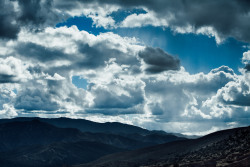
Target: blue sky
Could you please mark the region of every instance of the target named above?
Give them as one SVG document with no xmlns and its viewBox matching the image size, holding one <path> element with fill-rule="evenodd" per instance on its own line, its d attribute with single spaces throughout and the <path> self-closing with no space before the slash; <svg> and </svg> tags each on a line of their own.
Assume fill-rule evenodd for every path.
<svg viewBox="0 0 250 167">
<path fill-rule="evenodd" d="M 202 135 L 223 129 L 249 125 L 250 119 L 250 21 L 250 5 L 249 1 L 227 0 L 205 0 L 201 1 L 165 0 L 146 1 L 136 0 L 131 1 L 75 0 L 53 0 L 53 4 L 42 0 L 33 1 L 29 0 L 25 1 L 19 0 L 14 1 L 8 0 L 0 2 L 2 9 L 0 15 L 0 118 L 10 118 L 23 116 L 36 117 L 60 117 L 81 118 L 101 122 L 121 122 L 131 124 L 149 129 L 188 134 Z"/>
<path fill-rule="evenodd" d="M 56 24 L 57 27 L 65 26 L 69 27 L 73 25 L 77 26 L 79 30 L 84 30 L 92 34 L 96 35 L 107 32 L 112 32 L 124 37 L 134 37 L 138 39 L 143 44 L 149 46 L 162 48 L 165 51 L 180 58 L 182 62 L 182 64 L 188 72 L 192 73 L 196 73 L 201 72 L 207 73 L 213 69 L 225 65 L 231 67 L 238 74 L 238 68 L 242 68 L 243 66 L 241 62 L 242 56 L 243 53 L 249 49 L 243 47 L 247 45 L 247 43 L 238 41 L 232 38 L 226 39 L 222 44 L 217 44 L 214 37 L 209 37 L 205 35 L 198 35 L 190 33 L 188 34 L 182 34 L 173 32 L 172 30 L 168 28 L 149 26 L 137 28 L 125 28 L 105 29 L 102 27 L 96 27 L 93 23 L 92 19 L 85 16 L 76 17 L 70 18 L 64 22 Z M 134 11 L 129 12 L 127 10 L 125 11 L 115 12 L 115 17 L 113 17 L 116 22 L 119 22 L 123 19 L 130 13 L 142 13 Z"/>
</svg>

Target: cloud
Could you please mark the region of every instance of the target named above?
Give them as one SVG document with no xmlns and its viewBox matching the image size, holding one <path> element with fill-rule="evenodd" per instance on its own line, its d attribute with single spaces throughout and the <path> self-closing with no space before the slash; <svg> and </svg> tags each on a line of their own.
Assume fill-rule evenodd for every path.
<svg viewBox="0 0 250 167">
<path fill-rule="evenodd" d="M 140 14 L 132 14 L 128 16 L 122 21 L 120 25 L 118 25 L 119 27 L 130 28 L 146 26 L 156 26 L 154 27 L 161 26 L 166 26 L 167 28 L 168 24 L 167 21 L 164 19 L 159 19 L 154 12 L 150 12 L 152 13 Z"/>
<path fill-rule="evenodd" d="M 248 21 L 250 17 L 249 13 L 250 9 L 250 2 L 243 0 L 244 1 L 232 0 L 233 1 L 221 0 L 216 2 L 205 0 L 200 2 L 195 0 L 187 1 L 178 0 L 173 2 L 169 0 L 165 1 L 160 0 L 152 1 L 147 0 L 145 1 L 138 0 L 130 1 L 121 1 L 97 0 L 91 1 L 87 0 L 83 1 L 76 0 L 75 3 L 68 4 L 66 1 L 56 1 L 56 7 L 60 10 L 66 9 L 72 15 L 77 8 L 78 14 L 83 13 L 88 16 L 89 14 L 95 21 L 96 25 L 105 27 L 109 26 L 113 27 L 120 26 L 114 24 L 114 20 L 110 17 L 110 13 L 119 9 L 136 8 L 142 8 L 148 13 L 139 15 L 133 14 L 127 17 L 120 25 L 123 27 L 134 27 L 151 25 L 156 26 L 164 26 L 169 27 L 176 32 L 202 34 L 215 37 L 218 44 L 221 43 L 225 38 L 232 37 L 240 41 L 249 42 L 250 40 L 250 36 L 248 32 L 250 25 Z M 91 10 L 84 8 L 84 6 L 91 7 Z M 100 23 L 103 20 L 107 21 Z M 104 11 L 108 8 L 107 12 Z M 80 6 L 82 10 L 79 10 Z"/>
<path fill-rule="evenodd" d="M 144 101 L 142 85 L 135 82 L 131 83 L 130 79 L 126 81 L 128 74 L 134 74 L 136 70 L 140 68 L 140 61 L 137 57 L 138 51 L 145 47 L 137 45 L 135 40 L 131 38 L 123 38 L 112 33 L 107 33 L 96 36 L 90 34 L 84 31 L 80 31 L 75 27 L 68 28 L 62 27 L 60 28 L 48 28 L 43 31 L 37 32 L 29 32 L 22 30 L 18 36 L 17 40 L 6 46 L 10 50 L 10 54 L 18 57 L 19 65 L 16 66 L 21 68 L 25 64 L 25 69 L 27 74 L 23 72 L 23 76 L 30 75 L 27 81 L 19 82 L 22 86 L 18 90 L 18 94 L 13 101 L 15 109 L 23 112 L 34 113 L 42 111 L 47 114 L 51 113 L 55 114 L 64 111 L 72 113 L 90 111 L 95 112 L 104 110 L 111 115 L 117 114 L 114 109 L 121 114 L 130 113 L 136 113 Z M 72 83 L 71 79 L 73 75 L 83 76 L 87 79 L 90 86 L 87 91 L 82 89 L 76 88 Z M 14 75 L 13 69 L 14 65 L 10 65 L 12 69 L 7 70 L 10 76 Z M 11 83 L 7 79 L 2 77 L 2 82 L 6 82 Z M 9 60 L 11 57 L 7 57 Z"/>
<path fill-rule="evenodd" d="M 228 37 L 232 37 L 239 41 L 248 42 L 250 41 L 250 36 L 248 32 L 250 25 L 248 21 L 250 17 L 249 12 L 250 3 L 244 0 L 242 1 L 233 0 L 231 1 L 223 0 L 216 2 L 205 0 L 201 2 L 195 0 L 187 1 L 178 0 L 176 1 L 163 1 L 159 0 L 153 1 L 143 1 L 139 0 L 131 1 L 117 1 L 97 0 L 91 1 L 87 0 L 83 1 L 78 0 L 74 0 L 70 2 L 58 0 L 51 1 L 47 0 L 28 1 L 22 0 L 8 0 L 0 3 L 2 9 L 0 17 L 1 17 L 0 37 L 7 38 L 16 38 L 21 28 L 24 28 L 32 30 L 40 30 L 48 26 L 54 26 L 59 22 L 71 17 L 84 15 L 88 17 L 92 18 L 95 26 L 110 29 L 120 27 L 138 27 L 151 25 L 154 26 L 170 27 L 174 32 L 183 33 L 190 33 L 201 34 L 215 37 L 217 42 L 220 43 Z M 135 8 L 140 8 L 146 11 L 148 13 L 138 14 L 132 14 L 128 16 L 120 23 L 116 24 L 116 21 L 111 17 L 112 13 L 117 11 L 120 9 L 129 9 L 133 10 Z"/>
<path fill-rule="evenodd" d="M 250 78 L 249 73 L 242 69 L 240 74 L 235 73 L 230 67 L 224 66 L 213 69 L 208 73 L 189 74 L 180 64 L 180 60 L 167 53 L 161 49 L 143 46 L 133 38 L 122 37 L 113 33 L 104 33 L 96 36 L 84 31 L 79 31 L 74 25 L 73 27 L 47 28 L 38 32 L 29 31 L 22 29 L 18 35 L 17 39 L 5 44 L 7 50 L 6 54 L 1 55 L 0 68 L 1 79 L 0 90 L 0 117 L 27 116 L 34 116 L 55 117 L 64 116 L 78 118 L 86 118 L 100 120 L 117 120 L 130 123 L 148 128 L 157 127 L 167 130 L 173 129 L 180 132 L 210 132 L 211 130 L 246 125 L 249 120 L 249 88 Z M 79 76 L 87 80 L 88 84 L 86 89 L 78 88 L 72 83 L 72 76 Z"/>
<path fill-rule="evenodd" d="M 246 23 L 249 18 L 249 9 L 250 3 L 246 1 L 239 1 L 235 0 L 231 1 L 221 0 L 223 1 L 214 2 L 207 0 L 201 2 L 193 0 L 194 1 L 174 1 L 176 2 L 168 1 L 160 1 L 148 2 L 136 1 L 132 4 L 128 3 L 125 5 L 140 5 L 146 7 L 150 11 L 156 12 L 158 18 L 165 18 L 170 27 L 174 30 L 177 28 L 184 28 L 190 26 L 196 31 L 204 27 L 212 27 L 215 33 L 218 33 L 219 38 L 233 37 L 241 41 L 250 42 L 250 37 L 248 33 L 247 34 L 250 24 Z"/>
<path fill-rule="evenodd" d="M 55 114 L 59 114 L 63 111 L 66 111 L 66 113 L 73 113 L 77 111 L 81 110 L 88 105 L 88 101 L 86 98 L 86 92 L 82 89 L 78 89 L 70 82 L 67 79 L 60 77 L 58 73 L 53 76 L 44 76 L 44 79 L 41 77 L 29 81 L 21 85 L 24 86 L 18 90 L 18 94 L 14 100 L 14 105 L 15 109 L 24 112 L 30 112 L 30 113 L 39 111 L 45 114 L 49 114 L 53 113 Z"/>
<path fill-rule="evenodd" d="M 93 94 L 94 98 L 93 100 L 94 104 L 92 107 L 92 113 L 94 109 L 94 111 L 102 114 L 115 115 L 128 114 L 143 113 L 144 97 L 144 86 L 143 82 L 137 81 L 131 81 L 129 77 L 125 77 L 125 78 L 120 77 L 118 78 L 113 78 L 110 82 L 110 83 L 104 85 L 100 83 L 91 87 L 89 91 Z"/>
<path fill-rule="evenodd" d="M 163 51 L 162 49 L 158 48 L 146 47 L 145 50 L 139 52 L 139 57 L 143 59 L 143 60 L 146 64 L 145 71 L 149 73 L 159 73 L 164 71 L 173 70 L 179 70 L 180 68 L 180 61 L 179 59 L 172 56 Z"/>
<path fill-rule="evenodd" d="M 10 89 L 14 89 L 10 86 L 7 86 L 3 84 L 1 84 L 0 87 L 0 118 L 10 118 L 18 115 L 15 109 L 11 103 L 12 103 L 12 101 L 16 96 L 16 94 Z"/>
<path fill-rule="evenodd" d="M 244 68 L 248 73 L 250 70 L 250 51 L 245 52 L 243 54 L 242 63 L 245 64 L 245 68 Z"/>
<path fill-rule="evenodd" d="M 23 24 L 26 24 L 37 25 L 37 26 L 45 24 L 48 25 L 53 25 L 58 21 L 58 17 L 56 13 L 55 13 L 52 4 L 53 6 L 53 1 L 49 0 L 34 0 L 36 1 L 30 0 L 18 0 L 19 10 L 18 21 Z"/>
<path fill-rule="evenodd" d="M 215 98 L 220 102 L 227 105 L 246 106 L 250 106 L 250 94 L 249 89 L 250 91 L 249 79 L 245 78 L 247 79 L 239 79 L 228 83 L 223 87 L 219 90 L 214 98 Z M 245 75 L 249 76 L 249 74 L 247 73 L 243 75 Z"/>
<path fill-rule="evenodd" d="M 11 56 L 11 57 L 4 58 L 0 58 L 0 84 L 3 83 L 15 83 L 24 81 L 31 77 L 29 73 L 26 68 L 27 68 L 20 60 Z"/>
<path fill-rule="evenodd" d="M 250 51 L 245 52 L 243 54 L 243 58 L 242 59 L 243 63 L 246 63 L 250 61 Z"/>
<path fill-rule="evenodd" d="M 210 109 L 206 108 L 207 109 L 203 108 L 203 104 L 216 94 L 219 90 L 225 86 L 230 82 L 235 82 L 238 76 L 233 73 L 231 69 L 225 66 L 221 67 L 213 70 L 207 74 L 201 73 L 192 75 L 188 73 L 181 67 L 181 70 L 174 73 L 169 73 L 165 72 L 160 76 L 156 76 L 146 77 L 142 80 L 145 82 L 145 91 L 147 102 L 148 108 L 157 119 L 163 122 L 180 121 L 189 121 L 208 120 L 215 117 L 210 113 Z"/>
<path fill-rule="evenodd" d="M 37 1 L 29 0 L 7 0 L 5 1 L 1 1 L 0 4 L 1 9 L 3 9 L 0 13 L 0 24 L 1 22 L 0 31 L 0 37 L 4 38 L 8 38 L 12 39 L 16 38 L 19 32 L 23 27 L 28 28 L 31 30 L 38 30 L 47 26 L 55 25 L 57 21 L 59 21 L 60 18 L 58 13 L 57 13 L 55 8 L 53 8 L 53 1 L 45 0 L 35 0 Z"/>
<path fill-rule="evenodd" d="M 29 58 L 35 60 L 33 61 L 45 62 L 49 62 L 56 61 L 64 59 L 70 59 L 70 56 L 62 52 L 61 50 L 52 48 L 48 48 L 44 46 L 30 42 L 25 42 L 27 43 L 18 43 L 18 44 L 15 49 L 17 52 L 21 57 L 26 57 L 23 59 L 25 59 Z"/>
<path fill-rule="evenodd" d="M 19 28 L 16 22 L 16 18 L 14 10 L 14 6 L 6 1 L 1 1 L 0 4 L 1 11 L 0 12 L 0 37 L 5 38 L 16 38 L 17 36 L 18 31 L 19 33 Z"/>
<path fill-rule="evenodd" d="M 17 82 L 15 79 L 16 76 L 14 75 L 0 74 L 0 83 L 6 83 L 13 82 Z"/>
<path fill-rule="evenodd" d="M 17 109 L 21 109 L 30 111 L 39 110 L 50 111 L 54 111 L 59 109 L 59 105 L 55 102 L 51 101 L 51 95 L 48 93 L 50 92 L 46 93 L 44 92 L 46 91 L 37 89 L 32 89 L 26 88 L 18 94 L 18 95 L 15 102 L 15 108 Z"/>
<path fill-rule="evenodd" d="M 31 61 L 34 63 L 39 62 L 41 67 L 42 64 L 44 69 L 49 68 L 48 72 L 52 75 L 55 73 L 61 74 L 62 73 L 67 73 L 72 70 L 79 71 L 83 69 L 87 70 L 91 70 L 100 69 L 105 67 L 107 62 L 111 59 L 115 59 L 119 65 L 127 65 L 129 69 L 134 70 L 141 64 L 137 59 L 136 55 L 139 50 L 143 47 L 136 44 L 134 39 L 127 38 L 123 38 L 115 34 L 111 33 L 100 34 L 99 36 L 95 36 L 84 31 L 80 31 L 74 26 L 69 28 L 63 27 L 57 29 L 49 28 L 45 29 L 45 31 L 39 32 L 35 34 L 29 32 L 23 31 L 19 34 L 18 41 L 17 43 L 13 44 L 14 49 L 17 55 L 22 59 L 26 61 Z M 53 61 L 53 65 L 51 64 Z"/>
</svg>

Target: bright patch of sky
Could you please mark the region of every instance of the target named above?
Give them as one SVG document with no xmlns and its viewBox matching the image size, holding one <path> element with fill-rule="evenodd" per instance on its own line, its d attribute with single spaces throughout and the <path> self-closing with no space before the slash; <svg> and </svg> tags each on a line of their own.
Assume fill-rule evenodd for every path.
<svg viewBox="0 0 250 167">
<path fill-rule="evenodd" d="M 72 83 L 79 88 L 82 88 L 86 90 L 88 85 L 88 84 L 87 80 L 82 77 L 78 76 L 73 76 L 72 79 Z"/>
<path fill-rule="evenodd" d="M 116 23 L 120 23 L 121 22 L 128 16 L 132 14 L 143 14 L 148 13 L 144 10 L 139 8 L 134 8 L 136 9 L 130 9 L 124 10 L 120 9 L 117 11 L 110 14 L 110 16 L 114 19 Z"/>
<path fill-rule="evenodd" d="M 92 34 L 97 35 L 98 35 L 103 32 L 107 32 L 107 30 L 106 30 L 102 27 L 98 27 L 98 28 L 93 25 L 93 20 L 90 18 L 83 16 L 81 17 L 76 17 L 70 18 L 65 22 L 59 23 L 55 26 L 57 27 L 61 27 L 65 26 L 70 27 L 74 25 L 80 30 L 84 30 Z"/>
</svg>

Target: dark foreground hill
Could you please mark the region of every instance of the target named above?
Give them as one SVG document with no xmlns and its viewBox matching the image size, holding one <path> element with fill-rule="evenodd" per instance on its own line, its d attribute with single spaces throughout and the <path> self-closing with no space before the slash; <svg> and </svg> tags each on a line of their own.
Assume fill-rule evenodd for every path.
<svg viewBox="0 0 250 167">
<path fill-rule="evenodd" d="M 188 167 L 213 166 L 246 167 L 250 166 L 250 127 L 246 127 L 244 128 L 239 128 L 221 131 L 216 132 L 200 138 L 181 141 L 177 141 L 147 148 L 140 149 L 138 150 L 114 154 L 103 157 L 98 160 L 88 164 L 77 166 L 78 167 L 88 167 L 92 166 L 101 167 L 137 167 L 141 166 L 148 167 L 156 167 L 179 166 Z"/>
<path fill-rule="evenodd" d="M 90 162 L 108 154 L 146 147 L 175 140 L 183 140 L 183 138 L 179 138 L 175 136 L 166 134 L 155 134 L 155 133 L 144 135 L 138 133 L 126 134 L 121 135 L 112 133 L 103 133 L 83 132 L 75 128 L 61 128 L 50 124 L 45 121 L 41 122 L 39 118 L 33 120 L 28 119 L 20 121 L 7 120 L 2 120 L 0 127 L 0 167 L 13 167 L 11 166 L 27 167 L 31 166 L 38 167 L 49 167 L 81 164 Z M 139 126 L 134 128 L 139 129 Z"/>
<path fill-rule="evenodd" d="M 70 166 L 74 164 L 86 163 L 95 160 L 100 157 L 109 154 L 116 152 L 120 152 L 124 150 L 112 146 L 100 143 L 95 142 L 81 141 L 76 142 L 60 142 L 54 143 L 47 145 L 35 145 L 23 147 L 18 148 L 13 150 L 0 153 L 0 161 L 1 167 L 59 167 Z"/>
<path fill-rule="evenodd" d="M 113 142 L 114 145 L 110 144 L 111 145 L 105 144 L 106 141 L 101 142 L 95 141 L 94 137 L 88 134 L 87 135 L 81 132 L 77 129 L 69 128 L 59 128 L 54 126 L 37 120 L 22 122 L 12 122 L 0 125 L 0 167 L 12 167 L 16 166 L 21 167 L 27 167 L 31 166 L 38 167 L 47 167 L 69 165 L 75 164 L 84 163 L 94 160 L 108 154 L 116 152 L 124 151 L 124 149 L 113 146 L 117 144 Z M 111 136 L 110 139 L 110 143 L 112 143 L 111 139 L 120 140 Z"/>
</svg>

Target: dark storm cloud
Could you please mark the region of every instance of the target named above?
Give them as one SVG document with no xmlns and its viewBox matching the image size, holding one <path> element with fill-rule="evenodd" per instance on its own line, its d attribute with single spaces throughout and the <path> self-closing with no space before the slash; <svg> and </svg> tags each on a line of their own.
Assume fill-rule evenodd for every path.
<svg viewBox="0 0 250 167">
<path fill-rule="evenodd" d="M 138 61 L 135 56 L 128 54 L 125 53 L 119 50 L 120 49 L 111 48 L 113 44 L 102 42 L 103 43 L 98 43 L 92 46 L 90 46 L 87 44 L 80 44 L 78 45 L 79 51 L 82 55 L 83 53 L 83 58 L 76 64 L 75 65 L 81 68 L 89 68 L 93 69 L 95 68 L 102 67 L 106 64 L 104 63 L 108 61 L 112 58 L 115 58 L 117 63 L 120 65 L 124 64 L 133 66 L 134 65 L 138 65 L 139 62 Z M 122 46 L 118 46 L 116 47 L 120 47 Z"/>
<path fill-rule="evenodd" d="M 38 60 L 42 62 L 47 62 L 56 60 L 69 59 L 70 57 L 69 55 L 65 54 L 60 50 L 52 48 L 47 48 L 43 46 L 33 43 L 19 43 L 19 44 L 16 48 L 17 53 L 26 59 L 28 58 L 31 59 Z"/>
<path fill-rule="evenodd" d="M 162 49 L 158 48 L 146 47 L 144 50 L 139 52 L 139 57 L 143 59 L 143 61 L 149 66 L 146 68 L 146 72 L 151 73 L 159 73 L 164 71 L 173 70 L 179 70 L 180 68 L 180 61 L 179 59 L 172 56 L 163 51 Z"/>
<path fill-rule="evenodd" d="M 5 38 L 16 38 L 18 33 L 19 33 L 21 27 L 25 27 L 29 26 L 32 30 L 38 30 L 44 27 L 42 26 L 55 25 L 59 19 L 58 14 L 54 11 L 53 4 L 52 6 L 53 2 L 52 0 L 4 0 L 0 2 L 0 9 L 1 7 L 0 16 L 0 37 Z M 17 9 L 16 10 L 13 3 L 17 3 L 16 7 Z"/>
<path fill-rule="evenodd" d="M 248 72 L 250 72 L 250 64 L 246 64 L 245 68 L 244 69 Z"/>
<path fill-rule="evenodd" d="M 16 16 L 15 14 L 13 5 L 10 4 L 5 1 L 0 1 L 0 33 L 0 37 L 5 38 L 16 38 L 17 33 L 19 32 L 19 28 L 17 24 L 16 23 Z"/>
<path fill-rule="evenodd" d="M 19 5 L 21 10 L 21 13 L 18 19 L 19 19 L 20 22 L 25 23 L 31 23 L 35 25 L 39 25 L 44 23 L 48 21 L 48 20 L 52 20 L 55 19 L 55 21 L 57 17 L 55 14 L 52 10 L 52 5 L 53 1 L 49 0 L 18 0 Z"/>
<path fill-rule="evenodd" d="M 16 83 L 17 82 L 16 77 L 15 75 L 0 74 L 0 84 L 3 83 Z"/>
<path fill-rule="evenodd" d="M 87 44 L 80 44 L 79 47 L 79 51 L 82 55 L 83 54 L 81 61 L 79 61 L 74 64 L 75 67 L 82 68 L 87 68 L 94 69 L 105 65 L 105 59 L 107 62 L 109 55 L 105 54 L 105 49 L 103 50 L 98 48 L 103 47 L 101 46 L 91 47 Z"/>
<path fill-rule="evenodd" d="M 174 30 L 178 27 L 180 28 L 184 28 L 189 25 L 193 27 L 196 30 L 202 27 L 213 27 L 220 37 L 232 37 L 241 41 L 250 42 L 250 36 L 249 32 L 250 22 L 249 23 L 250 15 L 249 16 L 250 8 L 250 1 L 244 0 L 220 0 L 216 1 L 206 0 L 201 1 L 197 0 L 178 0 L 174 1 L 170 0 L 157 0 L 153 1 L 149 0 L 94 0 L 74 0 L 70 1 L 62 0 L 12 0 L 14 1 L 9 0 L 5 1 L 1 1 L 0 4 L 1 9 L 0 14 L 0 37 L 9 38 L 15 38 L 21 26 L 29 26 L 33 29 L 39 29 L 45 25 L 54 25 L 64 18 L 69 16 L 64 16 L 58 13 L 67 11 L 66 13 L 79 8 L 80 3 L 84 5 L 89 4 L 98 4 L 99 6 L 108 5 L 117 5 L 123 8 L 134 8 L 143 7 L 151 11 L 155 12 L 158 18 L 167 20 L 169 26 Z M 13 2 L 18 2 L 18 10 L 14 10 Z"/>
</svg>

